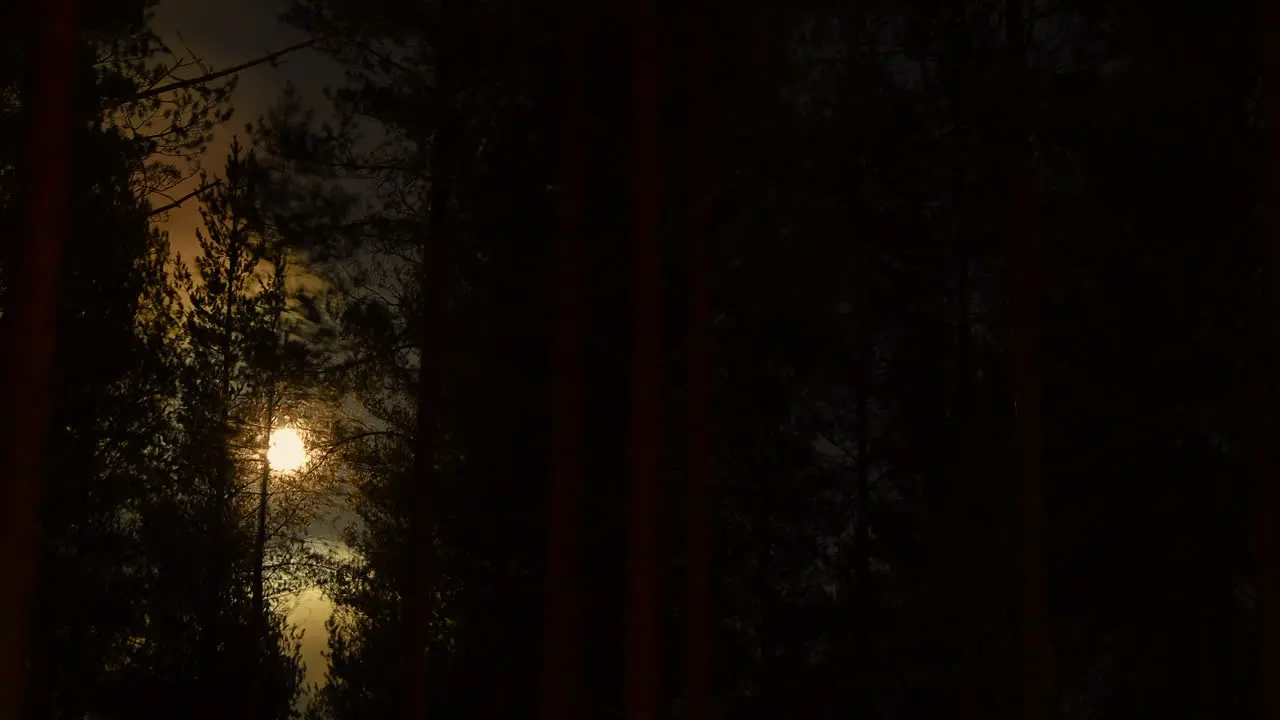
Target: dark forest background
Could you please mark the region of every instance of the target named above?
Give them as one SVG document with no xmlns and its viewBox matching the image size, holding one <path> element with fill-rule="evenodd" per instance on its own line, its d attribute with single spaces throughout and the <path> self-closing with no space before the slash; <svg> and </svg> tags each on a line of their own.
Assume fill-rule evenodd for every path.
<svg viewBox="0 0 1280 720">
<path fill-rule="evenodd" d="M 294 0 L 282 21 L 313 38 L 295 53 L 324 53 L 347 71 L 319 109 L 288 88 L 262 118 L 232 117 L 235 75 L 184 62 L 149 29 L 152 1 L 81 2 L 70 49 L 62 239 L 33 573 L 9 573 L 31 593 L 25 634 L 4 637 L 28 661 L 0 698 L 33 718 L 617 718 L 1257 718 L 1264 714 L 1274 544 L 1268 517 L 1279 445 L 1276 276 L 1261 3 L 917 0 L 601 3 L 578 0 Z M 22 0 L 0 8 L 0 335 L 11 358 L 27 351 L 21 289 L 42 157 L 32 152 L 48 64 L 39 3 Z M 176 258 L 155 222 L 169 207 L 157 200 L 222 124 L 237 123 L 238 142 L 183 203 L 201 204 L 200 256 Z M 326 683 L 308 689 L 279 598 L 311 585 L 333 599 Z M 273 479 L 265 469 L 268 428 L 300 427 L 313 454 L 306 470 Z M 354 515 L 342 557 L 307 543 L 306 526 L 335 501 Z M 6 398 L 7 422 L 28 417 Z"/>
</svg>

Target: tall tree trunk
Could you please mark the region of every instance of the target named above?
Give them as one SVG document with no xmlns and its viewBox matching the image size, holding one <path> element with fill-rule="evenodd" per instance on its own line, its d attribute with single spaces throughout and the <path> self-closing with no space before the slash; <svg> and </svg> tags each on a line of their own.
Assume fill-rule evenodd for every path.
<svg viewBox="0 0 1280 720">
<path fill-rule="evenodd" d="M 971 300 L 972 290 L 970 267 L 974 253 L 970 225 L 968 221 L 971 198 L 968 192 L 964 151 L 969 139 L 961 135 L 962 129 L 968 126 L 968 113 L 963 107 L 971 61 L 968 49 L 968 29 L 965 16 L 966 0 L 952 0 L 948 19 L 949 59 L 946 75 L 947 91 L 951 99 L 953 131 L 950 140 L 949 155 L 952 202 L 952 271 L 956 284 L 956 379 L 951 385 L 953 394 L 953 418 L 960 423 L 959 427 L 968 430 L 972 425 L 974 370 Z M 962 448 L 971 437 L 957 438 Z"/>
<path fill-rule="evenodd" d="M 0 690 L 0 720 L 16 720 L 20 716 L 27 666 L 28 622 L 39 547 L 40 488 L 50 412 L 49 384 L 56 330 L 57 285 L 65 230 L 66 181 L 76 7 L 74 0 L 54 0 L 43 6 L 41 40 L 32 61 L 37 69 L 31 126 L 28 234 L 19 263 L 12 274 L 11 304 L 0 324 L 3 390 L 0 394 L 0 465 L 8 481 L 5 502 L 0 503 L 0 543 L 11 563 L 0 586 Z"/>
<path fill-rule="evenodd" d="M 693 19 L 686 28 L 692 107 L 685 151 L 694 164 L 687 176 L 689 211 L 687 229 L 690 252 L 689 319 L 687 343 L 689 356 L 687 385 L 688 399 L 687 526 L 688 530 L 686 687 L 687 717 L 691 720 L 708 720 L 710 716 L 710 659 L 711 651 L 709 593 L 710 558 L 709 507 L 708 499 L 710 478 L 708 412 L 709 338 L 710 296 L 707 241 L 709 202 L 710 121 L 712 92 L 710 85 L 710 45 L 716 37 L 712 26 L 710 0 L 694 0 L 687 5 Z"/>
<path fill-rule="evenodd" d="M 868 675 L 873 666 L 869 646 L 869 622 L 871 582 L 870 513 L 870 428 L 868 406 L 873 377 L 871 360 L 870 319 L 871 305 L 868 285 L 870 274 L 866 266 L 869 254 L 865 247 L 859 247 L 856 258 L 855 283 L 858 292 L 856 338 L 855 430 L 856 434 L 854 463 L 855 525 L 854 529 L 855 585 L 853 589 L 853 634 L 855 656 L 854 667 L 856 675 L 853 685 L 857 694 L 853 703 L 859 715 L 867 716 L 874 707 L 869 696 L 871 688 Z"/>
<path fill-rule="evenodd" d="M 240 258 L 239 243 L 229 240 L 227 265 L 224 269 L 224 307 L 221 331 L 221 348 L 218 407 L 220 436 L 216 439 L 222 450 L 218 457 L 219 465 L 214 479 L 215 487 L 209 489 L 205 511 L 216 529 L 216 533 L 224 532 L 229 504 L 233 502 L 236 470 L 227 442 L 232 431 L 232 379 L 236 369 L 231 356 L 235 340 L 233 303 L 236 296 L 233 280 Z M 200 629 L 198 651 L 198 680 L 202 701 L 209 701 L 218 692 L 214 687 L 215 672 L 214 667 L 221 627 L 218 603 L 210 600 L 227 588 L 214 556 L 210 555 L 204 559 L 204 587 L 202 597 L 198 599 Z M 250 712 L 256 713 L 255 694 L 251 688 L 249 696 Z M 234 218 L 229 233 L 233 238 L 237 233 Z"/>
<path fill-rule="evenodd" d="M 543 665 L 544 679 L 543 720 L 574 720 L 580 713 L 578 676 L 580 672 L 579 606 L 580 564 L 579 554 L 583 418 L 583 266 L 584 162 L 583 139 L 586 123 L 586 38 L 584 12 L 578 3 L 570 3 L 567 20 L 569 37 L 565 47 L 565 116 L 561 140 L 561 223 L 559 228 L 558 319 L 553 402 L 554 450 L 550 495 L 550 511 Z"/>
<path fill-rule="evenodd" d="M 426 676 L 431 612 L 434 520 L 431 503 L 439 476 L 436 470 L 437 430 L 443 396 L 440 374 L 442 364 L 445 287 L 451 254 L 453 223 L 452 204 L 460 135 L 455 103 L 457 90 L 457 54 L 462 44 L 457 35 L 463 31 L 458 0 L 441 0 L 439 12 L 439 40 L 436 47 L 436 127 L 431 146 L 431 173 L 430 206 L 427 233 L 420 243 L 421 268 L 419 289 L 423 299 L 422 336 L 419 364 L 415 466 L 409 490 L 409 548 L 411 556 L 408 582 L 403 598 L 402 615 L 405 625 L 401 711 L 403 720 L 422 720 L 426 713 Z"/>
<path fill-rule="evenodd" d="M 225 288 L 223 322 L 221 336 L 221 348 L 220 405 L 221 419 L 224 427 L 229 427 L 231 420 L 231 386 L 234 364 L 231 360 L 234 332 L 233 297 L 233 276 L 237 269 L 240 257 L 238 244 L 233 242 L 229 244 L 227 265 L 225 271 Z M 230 471 L 226 470 L 227 475 L 224 479 L 228 488 L 231 484 Z M 231 232 L 235 234 L 234 226 Z"/>
<path fill-rule="evenodd" d="M 635 0 L 633 64 L 635 139 L 633 162 L 634 224 L 633 325 L 634 329 L 631 448 L 630 538 L 629 557 L 630 579 L 627 607 L 627 663 L 626 706 L 630 719 L 654 718 L 657 711 L 658 670 L 657 611 L 657 490 L 659 443 L 659 276 L 660 254 L 657 237 L 658 192 L 657 141 L 657 62 L 656 13 L 654 0 Z"/>
<path fill-rule="evenodd" d="M 778 635 L 776 628 L 778 611 L 772 580 L 772 547 L 775 539 L 772 531 L 771 512 L 773 501 L 773 479 L 771 474 L 776 468 L 769 466 L 764 468 L 761 474 L 755 534 L 756 578 L 759 613 L 757 636 L 757 642 L 761 659 L 759 685 L 758 713 L 749 716 L 766 720 L 777 715 L 776 705 L 780 702 L 777 697 L 777 655 Z"/>
<path fill-rule="evenodd" d="M 970 125 L 971 113 L 968 108 L 972 62 L 966 0 L 951 0 L 947 19 L 948 59 L 945 80 L 952 110 L 951 124 L 953 128 L 949 146 L 950 180 L 953 213 L 951 217 L 952 249 L 950 270 L 955 282 L 956 326 L 954 341 L 955 361 L 949 364 L 950 411 L 946 421 L 949 436 L 946 443 L 948 461 L 944 469 L 946 489 L 952 498 L 964 496 L 964 491 L 980 475 L 975 463 L 975 446 L 985 437 L 975 402 L 976 381 L 971 302 L 973 291 L 970 268 L 974 253 L 969 214 L 973 197 L 968 191 L 964 151 L 972 139 L 963 134 Z M 971 664 L 971 671 L 979 675 L 961 682 L 959 717 L 969 719 L 982 718 L 981 695 L 989 678 L 989 669 L 976 662 Z M 971 634 L 958 643 L 966 654 L 977 650 Z M 969 633 L 971 629 L 965 627 L 960 633 Z"/>
<path fill-rule="evenodd" d="M 1028 144 L 1030 113 L 1026 73 L 1026 25 L 1022 0 L 1005 0 L 1005 42 L 1009 105 L 1004 109 L 1009 125 L 1004 142 L 1007 209 L 1006 227 L 1013 277 L 1015 417 L 1022 499 L 1018 510 L 1021 526 L 1023 718 L 1048 718 L 1051 713 L 1051 677 L 1047 622 L 1047 604 L 1044 559 L 1045 512 L 1041 454 L 1040 366 L 1038 332 L 1041 277 L 1038 238 L 1033 222 L 1029 222 L 1030 200 L 1027 194 L 1031 180 Z"/>
<path fill-rule="evenodd" d="M 267 626 L 264 585 L 265 548 L 267 535 L 267 519 L 269 482 L 271 470 L 269 459 L 269 449 L 275 418 L 276 394 L 273 380 L 269 381 L 264 436 L 261 458 L 262 468 L 258 491 L 253 563 L 252 608 L 253 636 L 255 640 L 255 661 L 260 663 L 266 658 L 267 644 Z M 260 673 L 254 673 L 252 677 L 254 703 L 253 710 L 259 720 L 266 720 L 267 714 L 263 679 Z"/>
<path fill-rule="evenodd" d="M 1280 582 L 1277 578 L 1278 553 L 1276 549 L 1277 479 L 1280 474 L 1280 445 L 1275 441 L 1280 428 L 1280 380 L 1274 369 L 1280 356 L 1280 213 L 1275 202 L 1280 198 L 1280 49 L 1280 10 L 1274 2 L 1266 2 L 1264 6 L 1264 100 L 1267 113 L 1267 144 L 1270 156 L 1270 172 L 1264 187 L 1264 206 L 1269 210 L 1265 246 L 1269 256 L 1269 322 L 1265 328 L 1266 377 L 1261 378 L 1261 392 L 1257 393 L 1255 421 L 1253 430 L 1252 507 L 1253 540 L 1259 601 L 1263 626 L 1262 649 L 1263 663 L 1260 716 L 1269 720 L 1280 720 Z"/>
</svg>

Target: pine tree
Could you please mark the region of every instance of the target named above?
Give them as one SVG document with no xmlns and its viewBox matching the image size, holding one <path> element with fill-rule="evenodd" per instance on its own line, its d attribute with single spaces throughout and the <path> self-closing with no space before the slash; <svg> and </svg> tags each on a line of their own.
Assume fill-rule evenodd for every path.
<svg viewBox="0 0 1280 720">
<path fill-rule="evenodd" d="M 84 16 L 72 59 L 70 144 L 65 239 L 55 331 L 57 338 L 49 388 L 53 413 L 42 484 L 38 565 L 28 645 L 31 651 L 25 699 L 33 717 L 76 716 L 117 706 L 148 621 L 138 598 L 145 596 L 152 564 L 138 524 L 152 494 L 168 480 L 174 440 L 168 417 L 176 379 L 174 357 L 165 344 L 171 336 L 164 264 L 168 242 L 147 223 L 147 207 L 134 191 L 132 180 L 142 169 L 147 150 L 110 123 L 92 122 L 103 81 L 94 60 L 111 43 L 127 44 L 143 30 L 139 6 L 124 4 Z M 5 8 L 6 51 L 0 69 L 0 116 L 6 139 L 0 149 L 0 256 L 0 277 L 8 273 L 25 232 L 31 159 L 25 140 L 32 124 L 33 70 L 34 5 L 16 2 Z M 5 703 L 18 695 L 5 688 Z M 83 602 L 92 593 L 100 602 Z"/>
<path fill-rule="evenodd" d="M 254 191 L 256 161 L 234 141 L 220 183 L 202 203 L 203 229 L 196 234 L 203 253 L 195 259 L 199 282 L 177 261 L 178 282 L 190 301 L 185 324 L 187 360 L 183 375 L 184 493 L 180 510 L 196 530 L 194 557 L 186 572 L 194 575 L 186 586 L 197 633 L 195 667 L 195 689 L 210 713 L 229 710 L 225 702 L 262 703 L 263 717 L 286 717 L 300 688 L 295 645 L 264 601 L 262 583 L 267 499 L 259 480 L 269 474 L 265 450 L 278 406 L 274 364 L 280 350 L 279 327 L 283 310 L 285 264 L 276 258 L 259 224 Z M 248 689 L 241 695 L 227 696 L 212 678 L 235 677 Z M 276 259 L 269 279 L 261 277 L 263 262 Z"/>
</svg>

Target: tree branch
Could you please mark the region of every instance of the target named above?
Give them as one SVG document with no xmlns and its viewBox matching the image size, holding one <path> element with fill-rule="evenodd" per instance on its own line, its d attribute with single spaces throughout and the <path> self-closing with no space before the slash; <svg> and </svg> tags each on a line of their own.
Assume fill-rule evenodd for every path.
<svg viewBox="0 0 1280 720">
<path fill-rule="evenodd" d="M 281 57 L 291 53 L 315 45 L 323 38 L 313 38 L 268 54 L 256 59 L 219 71 L 206 74 L 196 78 L 187 79 L 148 89 L 125 97 L 105 100 L 100 107 L 100 111 L 110 111 L 126 104 L 143 100 L 169 92 L 184 89 L 219 79 L 265 63 L 273 63 Z"/>
<path fill-rule="evenodd" d="M 181 197 L 159 208 L 151 210 L 148 214 L 149 218 L 176 208 L 193 197 L 220 184 L 220 179 L 215 179 L 210 181 Z"/>
</svg>

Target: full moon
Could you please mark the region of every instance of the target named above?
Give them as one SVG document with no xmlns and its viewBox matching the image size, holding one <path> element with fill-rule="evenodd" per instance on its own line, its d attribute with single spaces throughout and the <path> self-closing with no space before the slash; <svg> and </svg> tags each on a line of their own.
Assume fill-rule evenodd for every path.
<svg viewBox="0 0 1280 720">
<path fill-rule="evenodd" d="M 270 438 L 267 458 L 270 465 L 273 470 L 284 472 L 291 472 L 303 466 L 307 460 L 306 448 L 301 436 L 294 428 L 283 427 L 273 431 Z"/>
</svg>

